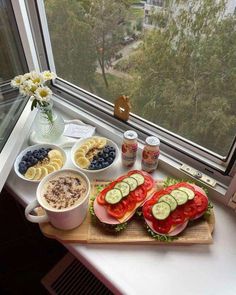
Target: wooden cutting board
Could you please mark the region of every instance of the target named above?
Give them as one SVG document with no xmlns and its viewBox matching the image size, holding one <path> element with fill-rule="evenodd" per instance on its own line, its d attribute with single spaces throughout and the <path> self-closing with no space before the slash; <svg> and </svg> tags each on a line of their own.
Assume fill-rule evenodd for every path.
<svg viewBox="0 0 236 295">
<path fill-rule="evenodd" d="M 43 234 L 47 237 L 59 240 L 64 243 L 74 243 L 97 244 L 148 244 L 166 244 L 166 242 L 158 241 L 150 236 L 145 227 L 145 223 L 141 217 L 133 217 L 128 223 L 128 227 L 120 233 L 111 233 L 106 230 L 97 222 L 94 219 L 88 211 L 86 219 L 80 226 L 72 230 L 64 231 L 65 230 L 60 230 L 54 227 L 49 223 L 40 224 L 40 228 Z M 186 229 L 175 239 L 167 244 L 209 244 L 213 243 L 212 233 L 215 225 L 215 217 L 212 209 L 212 213 L 208 221 L 202 218 L 188 225 Z M 90 196 L 94 196 L 97 192 L 97 186 L 106 185 L 106 182 L 93 182 Z M 39 210 L 38 214 L 42 214 Z"/>
</svg>

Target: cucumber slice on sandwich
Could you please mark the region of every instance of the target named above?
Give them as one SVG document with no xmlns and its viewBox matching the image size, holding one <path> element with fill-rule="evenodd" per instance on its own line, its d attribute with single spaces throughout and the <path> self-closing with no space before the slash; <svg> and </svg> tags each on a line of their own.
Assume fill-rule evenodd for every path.
<svg viewBox="0 0 236 295">
<path fill-rule="evenodd" d="M 155 218 L 159 220 L 163 220 L 167 218 L 170 214 L 171 210 L 171 208 L 169 204 L 165 202 L 160 202 L 159 204 L 159 202 L 154 205 L 153 205 L 152 209 L 152 213 Z"/>
<path fill-rule="evenodd" d="M 188 200 L 188 194 L 185 192 L 177 189 L 175 190 L 174 190 L 170 193 L 172 197 L 173 196 L 176 200 L 178 205 L 182 205 L 186 203 Z"/>
<path fill-rule="evenodd" d="M 142 177 L 144 176 L 138 173 L 133 173 L 135 174 L 132 174 L 129 176 L 133 178 L 137 181 L 138 185 L 142 185 L 144 183 L 145 179 L 146 178 Z"/>
<path fill-rule="evenodd" d="M 120 190 L 116 188 L 110 190 L 106 193 L 105 198 L 106 202 L 110 204 L 116 204 L 123 198 L 121 190 Z"/>
<path fill-rule="evenodd" d="M 129 195 L 130 191 L 130 187 L 128 183 L 123 181 L 119 182 L 113 187 L 119 189 L 121 191 L 122 195 L 122 197 L 125 197 Z"/>
<path fill-rule="evenodd" d="M 130 187 L 130 191 L 133 191 L 137 188 L 138 184 L 138 183 L 136 179 L 132 177 L 128 177 L 126 178 L 125 178 L 121 181 L 128 183 Z"/>
<path fill-rule="evenodd" d="M 178 190 L 180 190 L 184 192 L 188 195 L 188 199 L 190 200 L 194 199 L 195 194 L 191 189 L 184 187 L 179 187 Z"/>
<path fill-rule="evenodd" d="M 178 204 L 177 203 L 176 199 L 172 196 L 169 194 L 165 195 L 164 195 L 158 200 L 158 204 L 159 202 L 163 202 L 163 201 L 170 205 L 171 211 L 174 211 L 176 208 Z"/>
</svg>

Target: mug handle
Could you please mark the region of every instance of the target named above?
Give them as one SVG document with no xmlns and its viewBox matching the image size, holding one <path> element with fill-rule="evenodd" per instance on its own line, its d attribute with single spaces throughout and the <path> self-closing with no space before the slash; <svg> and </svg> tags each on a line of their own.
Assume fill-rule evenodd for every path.
<svg viewBox="0 0 236 295">
<path fill-rule="evenodd" d="M 29 203 L 25 209 L 25 215 L 26 219 L 30 221 L 31 222 L 35 223 L 39 223 L 48 222 L 49 220 L 48 216 L 45 211 L 45 214 L 41 216 L 35 216 L 30 214 L 30 212 L 34 209 L 39 206 L 39 204 L 37 200 L 32 201 L 30 204 Z"/>
</svg>

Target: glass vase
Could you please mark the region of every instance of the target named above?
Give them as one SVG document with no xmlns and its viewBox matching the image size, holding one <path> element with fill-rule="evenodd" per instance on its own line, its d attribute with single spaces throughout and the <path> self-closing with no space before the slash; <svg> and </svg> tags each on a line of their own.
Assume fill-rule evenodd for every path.
<svg viewBox="0 0 236 295">
<path fill-rule="evenodd" d="M 65 124 L 63 119 L 61 115 L 54 110 L 52 102 L 49 102 L 47 106 L 43 106 L 37 105 L 38 111 L 35 118 L 34 123 L 34 131 L 36 132 L 36 136 L 38 140 L 46 142 L 52 142 L 59 138 L 63 133 L 64 131 Z"/>
</svg>

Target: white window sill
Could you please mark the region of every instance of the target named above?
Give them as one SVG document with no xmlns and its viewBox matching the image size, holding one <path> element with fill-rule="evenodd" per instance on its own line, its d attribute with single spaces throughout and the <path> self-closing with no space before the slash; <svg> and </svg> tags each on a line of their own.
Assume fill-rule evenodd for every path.
<svg viewBox="0 0 236 295">
<path fill-rule="evenodd" d="M 211 245 L 173 246 L 171 245 L 154 246 L 132 245 L 93 245 L 63 244 L 70 251 L 80 260 L 100 279 L 116 294 L 153 294 L 153 288 L 158 287 L 158 293 L 187 295 L 208 294 L 236 294 L 235 276 L 236 254 L 235 249 L 236 239 L 236 235 L 232 234 L 235 230 L 236 221 L 235 216 L 230 210 L 215 201 L 216 227 L 216 232 L 213 238 L 215 243 Z M 80 119 L 97 127 L 97 133 L 110 138 L 115 141 L 120 145 L 122 140 L 122 132 L 106 125 L 97 119 L 92 118 L 81 111 L 71 106 L 67 106 L 66 111 L 63 115 L 67 119 Z M 12 170 L 7 180 L 7 186 L 13 193 L 20 203 L 24 206 L 35 199 L 35 193 L 37 184 L 30 184 L 18 178 Z M 160 164 L 158 169 L 153 176 L 157 179 L 167 176 L 184 177 L 184 173 L 178 169 L 178 161 L 172 159 L 166 155 L 162 155 L 160 159 Z M 126 169 L 121 166 L 121 162 L 118 162 L 117 167 L 112 168 L 107 172 L 100 173 L 96 175 L 96 179 L 112 179 L 127 171 Z M 225 189 L 220 183 L 217 187 L 218 191 L 218 195 L 224 194 Z M 72 167 L 72 163 L 70 159 L 66 162 L 66 167 Z M 140 161 L 136 161 L 135 169 L 140 169 Z M 216 190 L 209 190 L 213 198 L 216 194 Z M 57 98 L 54 105 L 59 106 L 61 103 Z M 25 139 L 25 146 L 27 143 L 27 139 Z M 219 275 L 219 270 L 222 270 Z"/>
</svg>

